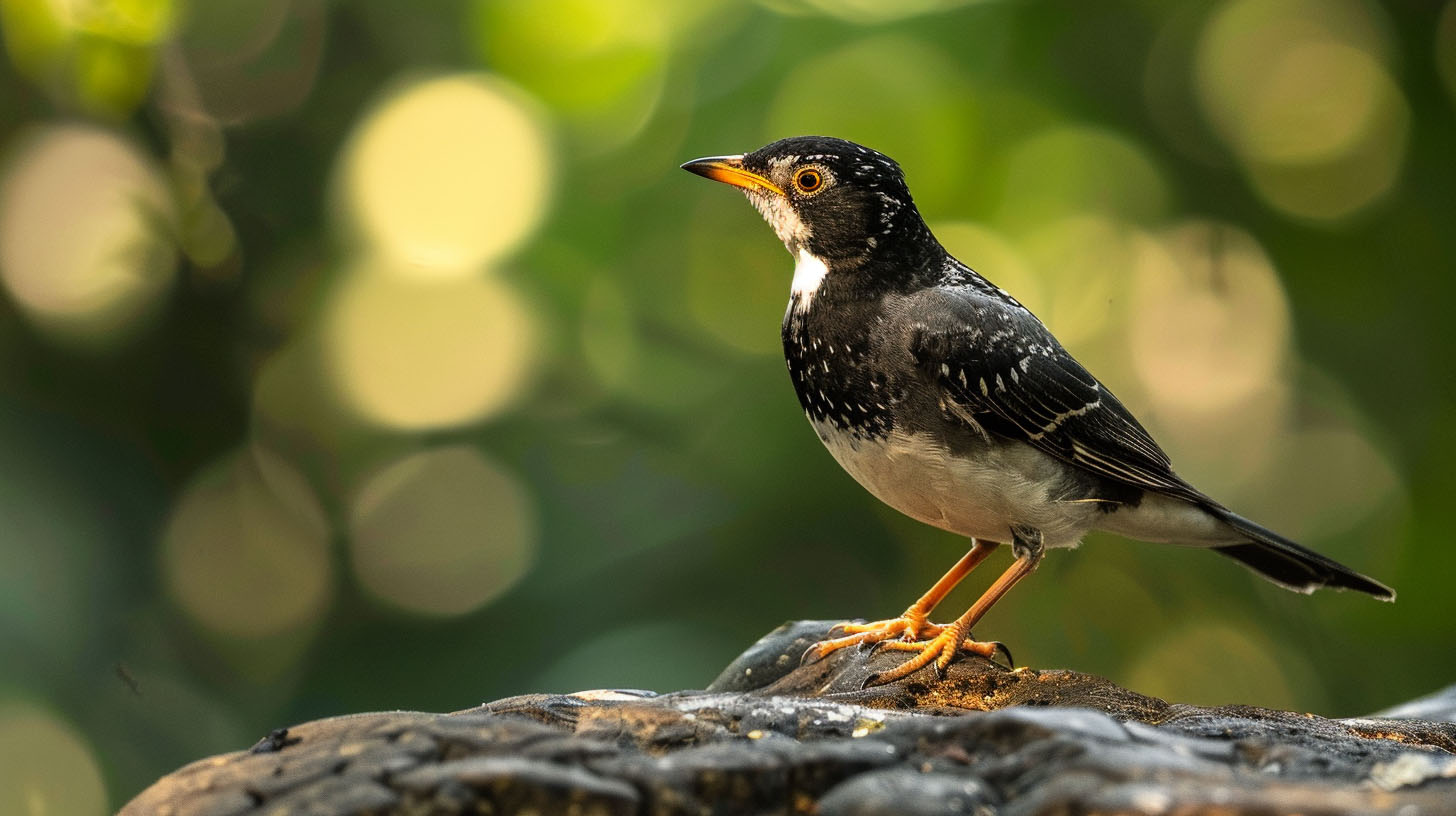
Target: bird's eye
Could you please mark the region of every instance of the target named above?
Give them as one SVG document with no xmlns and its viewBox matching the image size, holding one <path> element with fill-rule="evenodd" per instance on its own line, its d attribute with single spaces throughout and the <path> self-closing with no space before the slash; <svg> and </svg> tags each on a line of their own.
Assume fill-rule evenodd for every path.
<svg viewBox="0 0 1456 816">
<path fill-rule="evenodd" d="M 824 177 L 820 170 L 812 168 L 804 168 L 797 171 L 793 178 L 794 186 L 800 193 L 808 195 L 819 191 L 824 186 Z"/>
</svg>

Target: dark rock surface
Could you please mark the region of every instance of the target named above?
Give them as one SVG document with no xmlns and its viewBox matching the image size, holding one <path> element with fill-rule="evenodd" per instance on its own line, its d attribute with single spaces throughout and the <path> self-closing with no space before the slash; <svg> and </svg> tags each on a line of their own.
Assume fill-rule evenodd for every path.
<svg viewBox="0 0 1456 816">
<path fill-rule="evenodd" d="M 707 690 L 658 695 L 635 690 L 513 697 L 452 714 L 396 712 L 343 716 L 272 732 L 251 749 L 194 762 L 159 781 L 122 809 L 122 815 L 231 816 L 239 814 L 674 814 L 678 813 L 969 814 L 1141 813 L 1146 814 L 1456 814 L 1456 686 L 1368 718 L 1338 720 L 1244 706 L 1209 708 L 1169 703 L 1129 691 L 1098 677 L 1066 671 L 1010 670 L 978 658 L 963 657 L 940 679 L 925 670 L 897 684 L 860 691 L 865 676 L 895 666 L 905 654 L 842 651 L 819 663 L 799 666 L 799 655 L 826 632 L 828 622 L 800 622 L 772 632 L 732 664 Z"/>
</svg>

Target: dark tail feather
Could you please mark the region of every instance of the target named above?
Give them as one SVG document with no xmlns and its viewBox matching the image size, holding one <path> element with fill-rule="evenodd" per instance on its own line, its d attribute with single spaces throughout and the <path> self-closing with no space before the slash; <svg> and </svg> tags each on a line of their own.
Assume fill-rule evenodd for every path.
<svg viewBox="0 0 1456 816">
<path fill-rule="evenodd" d="M 1307 593 L 1322 587 L 1358 590 L 1385 601 L 1393 601 L 1396 593 L 1390 588 L 1331 559 L 1304 547 L 1220 507 L 1208 509 L 1233 528 L 1251 539 L 1250 543 L 1219 546 L 1214 548 L 1217 552 L 1239 561 L 1265 577 L 1292 590 Z"/>
</svg>

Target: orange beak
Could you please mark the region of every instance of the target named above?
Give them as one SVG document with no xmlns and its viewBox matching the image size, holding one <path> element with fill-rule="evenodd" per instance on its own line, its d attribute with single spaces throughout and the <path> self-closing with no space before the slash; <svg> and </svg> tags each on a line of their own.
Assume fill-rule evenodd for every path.
<svg viewBox="0 0 1456 816">
<path fill-rule="evenodd" d="M 770 180 L 743 168 L 742 155 L 699 158 L 680 165 L 683 169 L 712 180 L 728 184 L 748 190 L 765 190 L 782 196 L 785 192 Z"/>
</svg>

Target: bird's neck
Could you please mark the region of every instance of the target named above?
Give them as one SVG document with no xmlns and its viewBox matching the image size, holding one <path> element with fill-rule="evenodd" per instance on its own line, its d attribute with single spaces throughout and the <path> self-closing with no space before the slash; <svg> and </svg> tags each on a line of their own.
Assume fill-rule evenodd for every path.
<svg viewBox="0 0 1456 816">
<path fill-rule="evenodd" d="M 817 254 L 810 243 L 795 244 L 790 247 L 795 256 L 795 265 L 786 320 L 806 314 L 816 308 L 837 309 L 854 302 L 876 301 L 890 293 L 906 293 L 940 282 L 953 260 L 927 230 L 917 241 L 899 242 L 894 246 L 877 246 L 860 255 Z"/>
<path fill-rule="evenodd" d="M 819 290 L 824 284 L 830 273 L 829 262 L 811 253 L 807 247 L 801 246 L 798 250 L 790 295 L 790 310 L 806 311 L 812 307 L 813 301 Z"/>
</svg>

